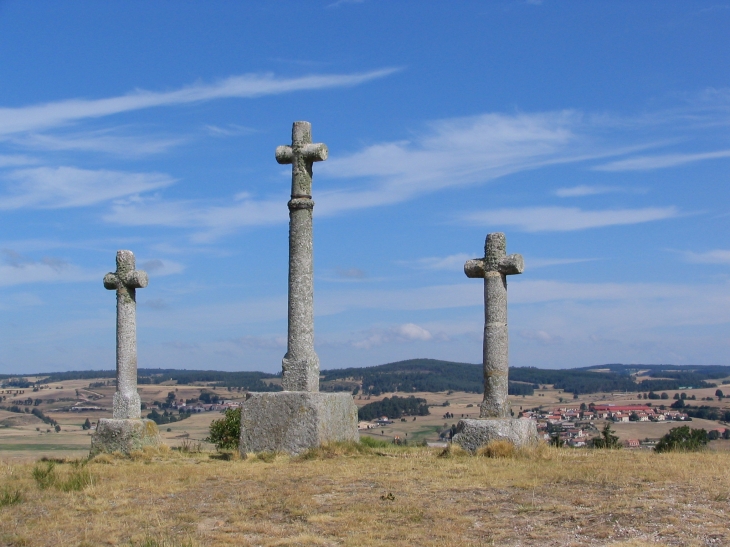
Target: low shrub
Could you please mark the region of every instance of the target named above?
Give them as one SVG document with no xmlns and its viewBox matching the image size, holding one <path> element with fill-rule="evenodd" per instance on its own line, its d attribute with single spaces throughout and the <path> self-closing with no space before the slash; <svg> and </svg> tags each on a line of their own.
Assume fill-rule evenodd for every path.
<svg viewBox="0 0 730 547">
<path fill-rule="evenodd" d="M 392 446 L 391 442 L 374 438 L 369 436 L 361 436 L 359 442 L 363 445 L 370 448 L 384 448 Z"/>
<path fill-rule="evenodd" d="M 209 436 L 203 440 L 214 444 L 217 450 L 223 450 L 238 449 L 239 445 L 241 428 L 241 408 L 236 409 L 227 409 L 223 418 L 212 422 L 209 429 Z"/>
<path fill-rule="evenodd" d="M 690 452 L 699 451 L 705 448 L 709 439 L 707 431 L 703 429 L 692 429 L 688 426 L 683 426 L 672 428 L 667 434 L 662 437 L 655 447 L 655 451 L 659 453 L 677 451 Z"/>
<path fill-rule="evenodd" d="M 7 489 L 3 489 L 2 493 L 0 493 L 0 507 L 3 507 L 18 504 L 23 501 L 23 497 L 21 491 L 16 489 L 14 490 Z"/>
<path fill-rule="evenodd" d="M 517 450 L 514 444 L 505 440 L 497 440 L 491 442 L 477 451 L 477 455 L 493 458 L 513 458 L 517 455 Z"/>
<path fill-rule="evenodd" d="M 53 461 L 49 461 L 43 463 L 47 464 L 44 466 L 39 463 L 32 469 L 32 475 L 38 486 L 42 491 L 54 485 L 56 481 L 55 467 L 56 463 Z"/>
<path fill-rule="evenodd" d="M 71 472 L 63 478 L 59 477 L 56 472 L 56 467 L 57 461 L 52 460 L 39 463 L 33 468 L 32 475 L 39 488 L 43 490 L 54 487 L 63 492 L 79 491 L 93 484 L 93 478 L 90 472 L 86 466 L 89 460 L 78 460 L 71 462 L 72 468 Z"/>
<path fill-rule="evenodd" d="M 438 454 L 438 458 L 445 458 L 464 457 L 472 455 L 468 451 L 463 449 L 460 445 L 449 443 L 449 445 Z"/>
</svg>

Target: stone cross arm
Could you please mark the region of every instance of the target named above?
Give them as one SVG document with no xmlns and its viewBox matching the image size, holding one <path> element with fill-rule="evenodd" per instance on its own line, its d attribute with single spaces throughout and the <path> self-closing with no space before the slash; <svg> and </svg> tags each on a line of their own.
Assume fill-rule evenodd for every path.
<svg viewBox="0 0 730 547">
<path fill-rule="evenodd" d="M 143 288 L 147 287 L 148 283 L 148 274 L 144 271 L 135 269 L 135 259 L 133 253 L 129 251 L 122 250 L 117 252 L 117 271 L 112 273 L 107 273 L 104 277 L 103 283 L 105 288 L 109 290 L 118 290 L 124 288 L 130 289 Z"/>
<path fill-rule="evenodd" d="M 311 123 L 304 121 L 299 121 L 293 123 L 292 134 L 292 142 L 291 146 L 286 145 L 277 147 L 275 153 L 276 160 L 280 164 L 292 164 L 292 199 L 300 198 L 311 199 L 312 171 L 313 162 L 325 161 L 328 157 L 328 147 L 322 143 L 312 143 L 311 132 Z"/>
<path fill-rule="evenodd" d="M 511 275 L 524 273 L 524 260 L 521 254 L 512 254 L 501 258 L 497 263 L 496 271 L 504 275 Z M 467 277 L 472 278 L 485 278 L 487 271 L 485 258 L 467 260 L 464 266 L 464 270 Z"/>
<path fill-rule="evenodd" d="M 300 153 L 304 160 L 311 163 L 314 162 L 325 161 L 328 157 L 328 147 L 323 143 L 310 143 L 303 146 Z M 279 164 L 290 164 L 294 162 L 295 152 L 291 146 L 285 145 L 277 146 L 275 153 L 276 159 Z"/>
</svg>

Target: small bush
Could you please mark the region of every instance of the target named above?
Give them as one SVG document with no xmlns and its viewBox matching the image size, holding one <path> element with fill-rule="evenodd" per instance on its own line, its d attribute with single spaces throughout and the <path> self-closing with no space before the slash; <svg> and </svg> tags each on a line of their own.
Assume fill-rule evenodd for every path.
<svg viewBox="0 0 730 547">
<path fill-rule="evenodd" d="M 511 442 L 504 440 L 497 440 L 489 443 L 477 451 L 477 455 L 493 458 L 512 458 L 516 456 L 516 447 Z"/>
<path fill-rule="evenodd" d="M 202 442 L 193 441 L 188 438 L 184 438 L 181 443 L 178 449 L 181 453 L 187 453 L 185 454 L 196 453 L 202 453 Z"/>
<path fill-rule="evenodd" d="M 93 484 L 93 479 L 91 474 L 87 468 L 81 468 L 73 471 L 66 480 L 58 481 L 56 485 L 58 489 L 64 492 L 80 491 Z"/>
<path fill-rule="evenodd" d="M 607 422 L 601 432 L 601 436 L 593 439 L 592 443 L 594 448 L 603 449 L 620 449 L 621 445 L 619 441 L 619 437 L 613 434 L 614 432 L 611 428 L 609 423 Z"/>
<path fill-rule="evenodd" d="M 18 504 L 23 501 L 23 497 L 21 491 L 16 489 L 14 490 L 4 489 L 0 495 L 0 507 L 3 507 Z"/>
<path fill-rule="evenodd" d="M 32 475 L 38 486 L 42 491 L 54 485 L 56 481 L 55 468 L 56 463 L 53 461 L 47 461 L 45 466 L 41 465 L 40 463 L 35 466 L 32 471 Z"/>
<path fill-rule="evenodd" d="M 361 436 L 359 442 L 363 445 L 370 448 L 386 448 L 392 446 L 391 442 L 374 438 L 369 436 Z"/>
<path fill-rule="evenodd" d="M 277 455 L 276 452 L 264 451 L 255 454 L 255 459 L 266 463 L 270 463 L 274 461 Z"/>
<path fill-rule="evenodd" d="M 41 490 L 54 487 L 63 492 L 80 491 L 94 483 L 91 472 L 85 467 L 89 460 L 78 460 L 71 462 L 73 468 L 70 474 L 66 478 L 62 479 L 56 474 L 56 465 L 58 461 L 49 460 L 44 462 L 45 466 L 40 463 L 35 466 L 32 472 L 32 475 Z"/>
<path fill-rule="evenodd" d="M 214 444 L 219 451 L 223 450 L 238 449 L 240 440 L 241 422 L 241 408 L 236 409 L 226 409 L 224 418 L 214 421 L 210 424 L 209 435 L 204 441 Z"/>
<path fill-rule="evenodd" d="M 659 453 L 663 452 L 680 451 L 688 452 L 699 451 L 705 448 L 709 439 L 707 431 L 703 429 L 692 429 L 691 431 L 689 426 L 680 426 L 682 427 L 673 428 L 659 440 L 654 450 Z"/>
<path fill-rule="evenodd" d="M 360 442 L 353 442 L 333 442 L 320 446 L 311 448 L 299 455 L 297 459 L 301 461 L 320 459 L 327 459 L 345 456 L 355 456 L 363 454 L 370 454 L 371 448 L 376 447 L 383 448 L 393 446 L 389 443 L 384 441 L 374 441 L 381 444 L 372 445 Z"/>
<path fill-rule="evenodd" d="M 438 454 L 438 458 L 449 458 L 470 456 L 470 453 L 462 448 L 461 446 L 450 443 L 445 449 Z"/>
</svg>

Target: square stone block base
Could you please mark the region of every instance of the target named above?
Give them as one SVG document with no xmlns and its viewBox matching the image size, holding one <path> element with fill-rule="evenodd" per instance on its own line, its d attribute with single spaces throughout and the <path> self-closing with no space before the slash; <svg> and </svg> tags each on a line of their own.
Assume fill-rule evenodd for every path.
<svg viewBox="0 0 730 547">
<path fill-rule="evenodd" d="M 240 451 L 243 456 L 249 452 L 283 452 L 294 455 L 329 442 L 359 440 L 357 425 L 358 412 L 351 395 L 347 393 L 332 393 L 286 391 L 267 393 L 250 393 L 241 408 L 241 426 Z"/>
<path fill-rule="evenodd" d="M 112 453 L 117 452 L 125 454 L 141 450 L 146 446 L 160 446 L 161 441 L 156 423 L 148 419 L 100 419 L 91 440 L 91 456 L 101 453 Z"/>
<path fill-rule="evenodd" d="M 527 419 L 503 418 L 495 418 L 491 419 L 463 419 L 458 422 L 456 432 L 451 442 L 458 444 L 466 450 L 474 452 L 480 447 L 488 444 L 493 441 L 506 440 L 518 447 L 523 447 L 537 444 L 538 438 L 536 424 L 533 420 Z"/>
</svg>

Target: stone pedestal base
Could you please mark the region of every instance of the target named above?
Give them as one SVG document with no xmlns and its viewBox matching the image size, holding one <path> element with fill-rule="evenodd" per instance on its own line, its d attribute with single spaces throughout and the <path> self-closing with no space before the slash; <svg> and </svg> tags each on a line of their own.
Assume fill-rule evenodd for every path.
<svg viewBox="0 0 730 547">
<path fill-rule="evenodd" d="M 518 447 L 523 447 L 537 444 L 538 438 L 536 424 L 533 420 L 527 419 L 501 418 L 491 419 L 463 419 L 458 422 L 457 429 L 452 441 L 466 450 L 473 452 L 493 441 L 506 440 Z"/>
<path fill-rule="evenodd" d="M 329 442 L 344 441 L 359 441 L 357 414 L 357 409 L 349 393 L 332 393 L 285 391 L 268 393 L 250 393 L 241 408 L 241 426 L 240 451 L 243 456 L 249 452 L 283 452 L 293 455 L 297 455 L 309 449 Z"/>
<path fill-rule="evenodd" d="M 101 453 L 112 453 L 116 452 L 128 454 L 134 451 L 142 450 L 146 446 L 159 446 L 161 442 L 157 425 L 152 420 L 146 419 L 100 419 L 91 440 L 91 456 Z"/>
</svg>

